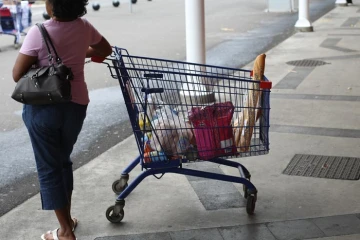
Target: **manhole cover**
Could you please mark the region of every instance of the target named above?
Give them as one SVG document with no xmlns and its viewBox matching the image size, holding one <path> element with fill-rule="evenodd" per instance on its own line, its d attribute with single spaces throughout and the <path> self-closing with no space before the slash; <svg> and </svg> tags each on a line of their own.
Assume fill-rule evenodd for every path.
<svg viewBox="0 0 360 240">
<path fill-rule="evenodd" d="M 300 60 L 290 61 L 286 63 L 289 65 L 291 65 L 299 67 L 312 67 L 321 66 L 327 64 L 326 62 L 318 60 L 306 59 L 302 59 L 304 60 Z"/>
</svg>

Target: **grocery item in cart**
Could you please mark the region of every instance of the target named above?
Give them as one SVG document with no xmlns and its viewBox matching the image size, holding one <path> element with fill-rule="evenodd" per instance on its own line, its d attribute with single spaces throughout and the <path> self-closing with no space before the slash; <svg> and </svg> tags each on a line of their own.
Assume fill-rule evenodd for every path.
<svg viewBox="0 0 360 240">
<path fill-rule="evenodd" d="M 144 161 L 145 163 L 156 162 L 160 162 L 167 161 L 168 159 L 164 152 L 160 151 L 151 151 L 153 152 L 148 152 L 144 154 Z"/>
<path fill-rule="evenodd" d="M 260 84 L 252 82 L 253 83 L 249 83 L 249 88 L 248 95 L 246 100 L 245 107 L 239 117 L 234 123 L 234 133 L 236 145 L 240 152 L 245 152 L 249 151 L 252 136 L 255 125 L 261 114 L 260 107 L 259 108 L 261 95 L 260 92 Z M 256 59 L 254 63 L 253 74 L 253 81 L 260 81 L 264 80 L 265 61 L 266 55 L 261 53 Z"/>
<path fill-rule="evenodd" d="M 158 98 L 153 94 L 149 94 L 147 97 L 147 114 L 150 119 L 150 121 L 154 121 L 154 120 L 163 118 L 164 119 L 170 118 L 175 120 L 178 119 L 178 112 L 174 110 L 171 106 L 167 104 Z"/>
<path fill-rule="evenodd" d="M 154 130 L 152 136 L 153 136 L 150 141 L 150 146 L 155 150 L 160 151 L 164 151 L 168 155 L 186 155 L 187 151 L 192 147 L 190 143 L 193 137 L 193 134 L 191 130 L 191 125 L 182 120 L 178 118 L 177 120 L 166 118 L 160 118 L 153 121 L 153 126 Z"/>
<path fill-rule="evenodd" d="M 153 151 L 153 150 L 150 144 L 150 140 L 151 136 L 149 138 L 147 134 L 146 133 L 143 137 L 144 147 L 144 153 L 148 153 Z"/>
<path fill-rule="evenodd" d="M 151 123 L 148 117 L 146 116 L 145 116 L 144 112 L 139 112 L 138 120 L 139 126 L 142 132 L 143 130 L 144 134 L 146 132 L 145 136 L 146 134 L 147 136 L 151 137 L 151 132 L 148 131 L 151 131 Z M 144 120 L 145 118 L 145 122 Z"/>
<path fill-rule="evenodd" d="M 193 125 L 195 134 L 198 153 L 201 159 L 206 160 L 221 156 L 232 155 L 236 153 L 236 149 L 231 125 L 231 121 L 234 111 L 234 107 L 232 102 L 226 102 L 222 103 L 216 103 L 212 105 L 201 108 L 202 107 L 194 107 L 190 110 L 189 119 Z"/>
<path fill-rule="evenodd" d="M 191 130 L 191 125 L 179 117 L 177 112 L 170 106 L 159 99 L 157 99 L 155 95 L 151 94 L 147 96 L 147 115 L 151 122 L 150 128 L 152 128 L 153 132 L 151 135 L 151 140 L 149 138 L 150 146 L 154 151 L 163 152 L 167 155 L 171 156 L 178 155 L 186 155 L 189 150 L 193 149 L 191 143 L 193 138 L 193 134 Z"/>
</svg>

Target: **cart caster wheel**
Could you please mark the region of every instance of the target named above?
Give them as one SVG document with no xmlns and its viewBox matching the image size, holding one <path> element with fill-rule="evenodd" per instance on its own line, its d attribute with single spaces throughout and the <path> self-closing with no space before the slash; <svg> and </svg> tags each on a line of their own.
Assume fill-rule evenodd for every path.
<svg viewBox="0 0 360 240">
<path fill-rule="evenodd" d="M 128 184 L 127 182 L 126 181 L 124 185 L 124 181 L 121 181 L 121 179 L 119 180 L 117 180 L 113 182 L 112 187 L 113 192 L 118 195 L 122 193 L 121 192 L 128 186 Z"/>
<path fill-rule="evenodd" d="M 113 211 L 115 207 L 116 206 L 111 206 L 107 209 L 106 214 L 106 218 L 112 223 L 117 223 L 121 222 L 124 217 L 124 211 L 125 210 L 121 209 L 119 215 L 113 215 Z"/>
<path fill-rule="evenodd" d="M 247 198 L 246 210 L 248 215 L 253 215 L 254 213 L 256 200 L 256 196 L 254 195 L 248 195 Z"/>
</svg>

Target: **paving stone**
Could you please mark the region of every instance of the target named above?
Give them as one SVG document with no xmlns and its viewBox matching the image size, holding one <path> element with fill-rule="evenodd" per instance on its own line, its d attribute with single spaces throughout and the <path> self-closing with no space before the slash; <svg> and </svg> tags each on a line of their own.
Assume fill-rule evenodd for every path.
<svg viewBox="0 0 360 240">
<path fill-rule="evenodd" d="M 353 215 L 345 215 L 326 217 L 313 219 L 312 221 L 327 235 L 325 236 L 333 236 L 344 235 L 355 234 L 360 233 L 360 220 L 356 215 L 352 214 Z"/>
<path fill-rule="evenodd" d="M 185 163 L 184 167 L 192 169 L 203 170 L 209 168 L 213 168 L 218 167 L 218 164 L 208 161 L 199 161 L 195 162 Z"/>
<path fill-rule="evenodd" d="M 144 234 L 125 235 L 112 236 L 95 238 L 95 240 L 172 240 L 169 233 L 146 233 Z"/>
<path fill-rule="evenodd" d="M 199 198 L 206 210 L 216 210 L 220 209 L 237 208 L 244 207 L 246 206 L 246 202 L 242 195 L 238 192 L 234 193 L 221 194 L 213 195 L 205 195 L 199 196 Z"/>
<path fill-rule="evenodd" d="M 269 230 L 264 224 L 254 224 L 250 225 L 247 225 L 230 227 L 226 227 L 218 228 L 220 233 L 225 240 L 243 240 L 241 239 L 248 240 L 276 240 L 276 239 Z"/>
<path fill-rule="evenodd" d="M 347 19 L 341 26 L 342 27 L 353 27 L 359 22 L 360 18 L 358 17 L 351 17 Z"/>
<path fill-rule="evenodd" d="M 327 128 L 317 127 L 309 127 L 289 125 L 282 125 L 272 124 L 270 130 L 272 132 L 286 133 L 303 134 L 309 135 L 326 136 L 336 137 L 347 138 L 360 138 L 360 130 L 352 129 Z"/>
<path fill-rule="evenodd" d="M 206 180 L 202 181 L 191 181 L 190 183 L 193 188 L 198 195 L 198 196 L 209 195 L 225 194 L 230 193 L 239 192 L 235 186 L 234 187 L 233 183 L 215 180 Z"/>
<path fill-rule="evenodd" d="M 267 226 L 272 233 L 277 239 L 282 240 L 296 240 L 314 238 L 324 237 L 326 235 L 310 220 L 295 220 L 293 221 L 289 221 L 269 223 L 268 222 Z"/>
<path fill-rule="evenodd" d="M 213 168 L 205 168 L 199 169 L 201 168 L 195 169 L 197 170 L 208 172 L 221 174 L 225 174 L 224 173 L 221 169 L 217 167 L 218 168 L 211 167 Z M 191 176 L 187 176 L 188 181 L 199 181 L 203 180 L 203 181 L 207 179 L 204 178 Z M 192 168 L 194 169 L 196 168 Z"/>
<path fill-rule="evenodd" d="M 220 181 L 216 180 L 205 180 L 201 181 L 190 181 L 190 183 L 200 200 L 206 210 L 212 210 L 232 208 L 237 208 L 245 206 L 245 202 L 239 191 L 237 189 L 233 184 L 234 183 Z"/>
<path fill-rule="evenodd" d="M 282 80 L 275 85 L 274 89 L 296 89 L 307 77 L 315 68 L 316 67 L 295 67 L 293 71 L 288 73 Z"/>
<path fill-rule="evenodd" d="M 184 231 L 170 232 L 171 239 L 174 240 L 224 240 L 224 239 L 216 228 L 213 228 L 209 229 L 204 229 L 190 230 Z"/>
</svg>

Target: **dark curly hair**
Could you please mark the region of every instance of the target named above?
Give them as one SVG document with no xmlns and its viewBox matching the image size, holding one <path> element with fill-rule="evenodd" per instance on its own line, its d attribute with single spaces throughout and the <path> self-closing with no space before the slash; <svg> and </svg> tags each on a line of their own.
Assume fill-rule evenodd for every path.
<svg viewBox="0 0 360 240">
<path fill-rule="evenodd" d="M 53 16 L 58 17 L 56 18 L 71 19 L 75 19 L 79 17 L 84 16 L 87 12 L 86 5 L 88 4 L 88 0 L 48 0 L 49 2 L 52 6 Z"/>
</svg>

